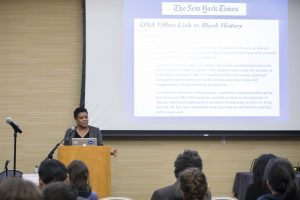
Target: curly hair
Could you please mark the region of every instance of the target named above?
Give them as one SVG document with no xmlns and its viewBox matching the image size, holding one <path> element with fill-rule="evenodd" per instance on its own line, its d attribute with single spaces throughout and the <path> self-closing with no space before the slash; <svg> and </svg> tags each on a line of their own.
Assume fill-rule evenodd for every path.
<svg viewBox="0 0 300 200">
<path fill-rule="evenodd" d="M 206 178 L 204 174 L 199 168 L 191 167 L 192 168 L 188 168 L 181 173 L 179 177 L 180 183 L 180 187 L 183 193 L 184 197 L 185 200 L 203 200 L 205 195 L 207 192 L 208 188 Z"/>
<path fill-rule="evenodd" d="M 184 152 L 178 155 L 176 160 L 175 161 L 174 165 L 175 169 L 174 168 L 175 177 L 178 178 L 180 173 L 186 169 L 190 167 L 194 167 L 198 168 L 202 171 L 203 166 L 201 157 L 199 155 L 197 151 L 193 150 L 186 149 Z"/>
</svg>

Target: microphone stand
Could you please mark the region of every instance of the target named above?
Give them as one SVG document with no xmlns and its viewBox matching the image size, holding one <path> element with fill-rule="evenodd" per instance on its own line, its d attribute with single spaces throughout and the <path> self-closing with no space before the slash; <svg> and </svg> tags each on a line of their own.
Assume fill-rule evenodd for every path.
<svg viewBox="0 0 300 200">
<path fill-rule="evenodd" d="M 47 160 L 52 160 L 53 159 L 53 155 L 55 151 L 58 147 L 61 143 L 62 145 L 62 143 L 65 139 L 66 138 L 63 139 L 58 143 L 54 146 L 54 148 L 50 151 L 48 155 L 45 159 L 45 160 L 49 159 Z M 66 139 L 66 143 L 68 141 L 71 136 L 72 132 L 72 129 L 71 131 Z"/>
<path fill-rule="evenodd" d="M 17 135 L 17 131 L 14 131 L 14 165 L 13 172 L 13 176 L 16 176 L 16 149 Z"/>
<path fill-rule="evenodd" d="M 8 168 L 9 160 L 6 160 L 5 165 L 4 172 L 5 170 L 6 177 L 8 177 Z"/>
<path fill-rule="evenodd" d="M 53 159 L 53 155 L 55 151 L 58 147 L 64 140 L 65 139 L 62 140 L 54 146 L 54 148 L 50 151 L 48 155 L 45 159 L 46 161 L 47 159 L 52 160 Z"/>
</svg>

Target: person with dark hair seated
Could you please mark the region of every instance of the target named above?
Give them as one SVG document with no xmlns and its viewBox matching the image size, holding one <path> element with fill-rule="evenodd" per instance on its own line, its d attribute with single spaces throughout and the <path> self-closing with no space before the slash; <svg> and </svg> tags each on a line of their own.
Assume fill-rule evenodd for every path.
<svg viewBox="0 0 300 200">
<path fill-rule="evenodd" d="M 50 160 L 49 161 L 48 159 L 41 162 L 38 172 L 39 176 L 39 185 L 41 189 L 44 189 L 48 184 L 56 182 L 63 182 L 69 184 L 69 179 L 68 175 L 67 170 L 64 164 L 59 161 L 54 159 Z M 77 192 L 74 190 L 76 194 L 77 198 L 75 199 L 80 200 L 86 199 L 77 195 Z"/>
<path fill-rule="evenodd" d="M 266 167 L 264 174 L 264 177 L 266 181 L 268 187 L 271 192 L 271 194 L 266 194 L 258 198 L 258 200 L 299 200 L 300 198 L 299 186 L 297 181 L 295 177 L 295 174 L 293 168 L 291 164 L 287 159 L 280 158 L 277 158 L 270 160 Z"/>
<path fill-rule="evenodd" d="M 42 190 L 45 186 L 46 185 L 52 182 L 56 182 L 59 181 L 63 182 L 67 182 L 69 181 L 68 179 L 67 170 L 64 164 L 59 161 L 54 159 L 50 160 L 47 159 L 47 160 L 42 161 L 40 165 L 38 170 L 39 180 L 39 185 Z"/>
<path fill-rule="evenodd" d="M 0 185 L 0 199 L 3 200 L 42 200 L 43 198 L 42 193 L 38 187 L 31 182 L 21 179 L 23 178 L 17 177 L 12 177 L 5 179 Z"/>
<path fill-rule="evenodd" d="M 257 158 L 254 163 L 253 170 L 253 183 L 248 186 L 246 193 L 245 200 L 255 200 L 260 196 L 267 193 L 271 193 L 270 192 L 267 187 L 265 182 L 263 181 L 263 177 L 266 166 L 270 160 L 276 158 L 276 156 L 272 154 L 263 154 Z"/>
<path fill-rule="evenodd" d="M 208 186 L 205 175 L 204 174 L 199 168 L 191 167 L 192 168 L 188 168 L 181 173 L 179 177 L 180 184 L 180 188 L 183 193 L 184 198 L 182 199 L 185 200 L 204 200 L 205 196 L 208 192 Z"/>
<path fill-rule="evenodd" d="M 185 150 L 184 152 L 178 155 L 176 161 L 175 159 L 174 166 L 175 168 L 174 173 L 176 178 L 176 182 L 174 184 L 155 190 L 152 195 L 151 200 L 156 200 L 175 199 L 179 199 L 183 198 L 183 195 L 181 191 L 179 182 L 178 178 L 181 172 L 182 172 L 186 169 L 191 167 L 195 167 L 201 170 L 202 171 L 203 166 L 201 157 L 199 155 L 197 151 L 191 150 Z M 211 199 L 211 195 L 209 191 L 205 194 L 205 200 L 209 200 Z"/>
<path fill-rule="evenodd" d="M 77 198 L 77 194 L 75 190 L 73 189 L 71 185 L 64 182 L 51 182 L 53 183 L 49 183 L 43 190 L 44 200 L 76 200 Z"/>
<path fill-rule="evenodd" d="M 91 200 L 98 200 L 98 197 L 96 192 L 92 192 L 91 185 L 90 187 L 89 180 L 89 171 L 85 163 L 79 160 L 74 160 L 68 165 L 67 169 L 69 176 L 70 183 L 74 189 L 78 192 L 78 196 Z"/>
</svg>

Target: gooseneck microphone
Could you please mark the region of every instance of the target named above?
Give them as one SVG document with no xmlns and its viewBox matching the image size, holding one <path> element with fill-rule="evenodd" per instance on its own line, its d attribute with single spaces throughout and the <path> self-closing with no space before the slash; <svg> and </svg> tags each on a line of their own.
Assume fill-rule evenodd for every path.
<svg viewBox="0 0 300 200">
<path fill-rule="evenodd" d="M 22 133 L 22 131 L 17 124 L 14 123 L 11 117 L 6 117 L 5 122 L 6 120 L 6 123 L 10 124 L 16 133 Z"/>
<path fill-rule="evenodd" d="M 53 155 L 55 151 L 58 147 L 58 146 L 64 142 L 65 140 L 66 144 L 70 138 L 72 134 L 75 130 L 75 127 L 72 127 L 70 128 L 71 130 L 66 139 L 67 140 L 63 139 L 58 143 L 54 146 L 54 148 L 50 151 L 48 155 L 45 159 L 46 161 L 46 159 L 51 160 L 53 159 Z"/>
<path fill-rule="evenodd" d="M 65 143 L 66 145 L 69 140 L 74 131 L 75 131 L 75 127 L 74 126 L 70 128 L 71 130 L 68 135 L 65 141 Z"/>
</svg>

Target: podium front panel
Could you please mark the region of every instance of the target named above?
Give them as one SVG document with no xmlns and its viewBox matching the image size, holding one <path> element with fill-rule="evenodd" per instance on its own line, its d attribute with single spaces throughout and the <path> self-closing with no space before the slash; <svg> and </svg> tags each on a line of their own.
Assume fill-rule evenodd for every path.
<svg viewBox="0 0 300 200">
<path fill-rule="evenodd" d="M 74 160 L 80 160 L 84 162 L 87 166 L 89 170 L 90 182 L 93 191 L 97 192 L 99 198 L 107 197 L 111 195 L 111 155 L 110 157 L 111 147 L 109 146 L 61 146 L 58 148 L 58 152 L 57 156 L 58 160 L 65 164 L 67 166 Z"/>
</svg>

